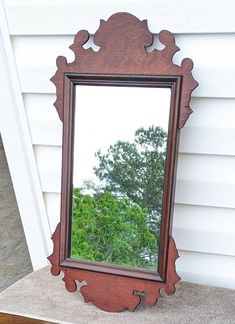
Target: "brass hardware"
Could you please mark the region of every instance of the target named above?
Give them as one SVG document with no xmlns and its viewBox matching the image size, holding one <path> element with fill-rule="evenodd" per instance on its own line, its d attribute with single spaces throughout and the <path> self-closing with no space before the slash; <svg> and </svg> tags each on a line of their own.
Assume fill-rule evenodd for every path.
<svg viewBox="0 0 235 324">
<path fill-rule="evenodd" d="M 146 295 L 145 291 L 141 291 L 135 290 L 133 291 L 133 295 L 144 296 Z"/>
</svg>

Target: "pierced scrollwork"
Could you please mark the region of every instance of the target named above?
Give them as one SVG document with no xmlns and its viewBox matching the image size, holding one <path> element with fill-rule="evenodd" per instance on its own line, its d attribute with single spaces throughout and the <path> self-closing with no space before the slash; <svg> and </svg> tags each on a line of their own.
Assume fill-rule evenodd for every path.
<svg viewBox="0 0 235 324">
<path fill-rule="evenodd" d="M 184 80 L 182 87 L 182 92 L 179 124 L 179 128 L 182 128 L 192 111 L 189 104 L 191 92 L 198 86 L 192 75 L 193 63 L 191 59 L 185 57 L 180 66 L 173 63 L 172 59 L 175 53 L 181 49 L 175 44 L 175 39 L 172 33 L 166 30 L 159 31 L 159 40 L 165 46 L 162 50 L 156 49 L 148 54 L 146 47 L 152 46 L 153 40 L 153 36 L 148 29 L 146 20 L 141 21 L 133 15 L 126 13 L 118 13 L 111 16 L 107 21 L 101 20 L 100 25 L 94 36 L 94 43 L 101 48 L 98 52 L 94 52 L 91 48 L 85 49 L 83 46 L 88 40 L 90 36 L 87 30 L 80 30 L 76 35 L 73 43 L 69 48 L 75 53 L 75 59 L 72 63 L 68 63 L 65 57 L 59 56 L 56 63 L 58 68 L 51 80 L 55 85 L 57 98 L 54 104 L 58 112 L 60 118 L 63 122 L 64 93 L 63 82 L 63 77 L 64 73 L 74 72 L 81 73 L 114 74 L 136 74 L 145 75 L 154 74 L 159 76 L 164 75 L 182 76 Z"/>
<path fill-rule="evenodd" d="M 75 292 L 77 288 L 76 280 L 80 282 L 86 281 L 86 284 L 81 287 L 80 291 L 86 303 L 91 302 L 104 311 L 115 312 L 119 312 L 128 309 L 133 312 L 141 301 L 142 296 L 146 306 L 152 306 L 156 304 L 160 294 L 160 290 L 163 288 L 168 295 L 175 293 L 175 285 L 180 279 L 180 278 L 175 271 L 175 260 L 179 257 L 173 238 L 169 237 L 168 269 L 166 282 L 151 282 L 147 280 L 109 275 L 110 274 L 96 273 L 89 271 L 65 268 L 59 265 L 59 259 L 60 229 L 60 225 L 59 223 L 52 237 L 54 248 L 53 253 L 48 258 L 52 265 L 51 272 L 54 275 L 59 275 L 61 271 L 64 272 L 64 280 L 66 288 L 69 292 Z M 142 294 L 136 293 L 137 292 L 142 292 Z M 104 289 L 107 292 L 104 294 Z"/>
</svg>

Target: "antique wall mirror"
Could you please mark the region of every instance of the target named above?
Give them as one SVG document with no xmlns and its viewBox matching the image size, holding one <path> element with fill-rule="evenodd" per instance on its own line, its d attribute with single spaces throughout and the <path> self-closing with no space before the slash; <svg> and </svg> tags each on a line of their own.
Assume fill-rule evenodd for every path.
<svg viewBox="0 0 235 324">
<path fill-rule="evenodd" d="M 53 235 L 54 249 L 49 259 L 52 265 L 51 271 L 54 276 L 64 271 L 64 280 L 67 290 L 73 292 L 77 289 L 76 281 L 80 282 L 80 290 L 86 302 L 91 302 L 104 311 L 118 312 L 127 309 L 134 311 L 141 301 L 150 306 L 156 303 L 162 287 L 169 294 L 175 293 L 175 285 L 180 279 L 175 270 L 175 260 L 179 257 L 171 232 L 179 132 L 184 125 L 191 112 L 189 105 L 191 92 L 198 86 L 191 73 L 194 63 L 189 59 L 184 59 L 180 66 L 172 63 L 172 57 L 179 49 L 175 44 L 174 36 L 168 31 L 161 31 L 158 38 L 165 48 L 159 50 L 150 48 L 153 42 L 153 36 L 148 29 L 146 20 L 141 21 L 129 13 L 118 13 L 113 15 L 106 21 L 101 20 L 100 25 L 92 40 L 98 49 L 87 48 L 85 44 L 92 41 L 88 32 L 84 30 L 78 32 L 71 47 L 75 55 L 75 60 L 69 64 L 62 55 L 57 58 L 57 71 L 52 80 L 56 87 L 57 100 L 54 104 L 63 123 L 61 215 L 61 221 Z"/>
</svg>

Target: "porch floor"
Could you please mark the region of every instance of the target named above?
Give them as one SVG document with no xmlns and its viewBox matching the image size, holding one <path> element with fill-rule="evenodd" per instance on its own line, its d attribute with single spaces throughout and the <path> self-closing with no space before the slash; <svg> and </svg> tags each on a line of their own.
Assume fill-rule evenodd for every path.
<svg viewBox="0 0 235 324">
<path fill-rule="evenodd" d="M 33 271 L 28 250 L 22 225 L 11 179 L 2 142 L 0 136 L 0 292 L 18 280 Z"/>
<path fill-rule="evenodd" d="M 157 304 L 149 309 L 141 306 L 133 313 L 126 311 L 119 313 L 109 313 L 101 311 L 91 304 L 85 304 L 81 295 L 79 292 L 71 293 L 67 292 L 62 279 L 62 274 L 58 277 L 53 277 L 50 273 L 50 268 L 46 267 L 38 271 L 27 276 L 11 286 L 0 294 L 0 312 L 10 313 L 48 320 L 58 323 L 100 324 L 107 323 L 130 324 L 135 323 L 158 324 L 185 324 L 203 323 L 224 324 L 235 324 L 235 290 L 214 287 L 183 282 L 178 283 L 176 293 L 172 296 L 165 295 L 159 299 Z"/>
</svg>

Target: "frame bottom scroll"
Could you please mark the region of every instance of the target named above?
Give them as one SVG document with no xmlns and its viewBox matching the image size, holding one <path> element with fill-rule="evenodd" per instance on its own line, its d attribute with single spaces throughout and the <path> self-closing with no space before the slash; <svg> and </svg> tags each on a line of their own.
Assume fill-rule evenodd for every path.
<svg viewBox="0 0 235 324">
<path fill-rule="evenodd" d="M 54 245 L 53 253 L 48 258 L 52 266 L 51 271 L 52 275 L 58 276 L 62 270 L 64 274 L 63 282 L 64 280 L 66 288 L 69 292 L 73 292 L 77 290 L 77 286 L 76 281 L 87 283 L 80 288 L 80 291 L 86 303 L 90 302 L 92 303 L 102 310 L 110 312 L 120 312 L 129 309 L 130 311 L 134 311 L 140 303 L 142 298 L 145 305 L 148 306 L 152 306 L 156 304 L 160 294 L 160 289 L 164 289 L 167 294 L 171 294 L 175 293 L 175 285 L 180 279 L 175 270 L 175 260 L 179 257 L 174 240 L 170 235 L 169 238 L 169 245 L 166 278 L 165 282 L 147 280 L 111 274 L 94 272 L 87 270 L 76 269 L 60 266 L 59 257 L 60 225 L 59 223 L 52 237 Z"/>
</svg>

